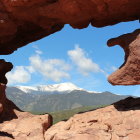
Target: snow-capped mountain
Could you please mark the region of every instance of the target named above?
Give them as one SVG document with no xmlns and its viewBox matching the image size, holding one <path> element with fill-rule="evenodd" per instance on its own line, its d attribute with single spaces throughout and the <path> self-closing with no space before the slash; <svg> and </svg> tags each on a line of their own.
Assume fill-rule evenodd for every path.
<svg viewBox="0 0 140 140">
<path fill-rule="evenodd" d="M 102 92 L 88 91 L 78 87 L 72 83 L 62 83 L 60 84 L 49 85 L 31 86 L 21 86 L 11 87 L 7 87 L 6 91 L 8 99 L 12 100 L 15 104 L 23 110 L 37 112 L 51 112 L 70 109 L 81 107 L 84 106 L 105 105 L 111 104 L 114 102 L 118 101 L 118 100 L 126 98 L 128 96 L 123 96 L 114 94 L 110 92 Z"/>
<path fill-rule="evenodd" d="M 62 93 L 66 92 L 68 93 L 75 90 L 82 90 L 86 91 L 83 89 L 78 87 L 72 83 L 59 83 L 61 84 L 47 85 L 33 86 L 17 86 L 15 87 L 26 93 L 39 92 L 51 92 L 49 93 L 58 92 L 62 92 Z"/>
<path fill-rule="evenodd" d="M 99 94 L 95 94 L 96 92 L 87 91 L 83 89 L 78 87 L 71 83 L 64 83 L 60 84 L 44 86 L 30 87 L 27 86 L 7 87 L 6 91 L 8 99 L 12 100 L 15 104 L 23 110 L 35 112 L 41 112 L 39 113 L 46 112 L 52 112 L 56 111 L 67 110 L 85 106 L 89 106 L 106 105 L 111 104 L 114 102 L 118 101 L 118 100 L 126 98 L 128 96 L 123 96 L 114 94 L 109 92 L 103 92 Z"/>
</svg>

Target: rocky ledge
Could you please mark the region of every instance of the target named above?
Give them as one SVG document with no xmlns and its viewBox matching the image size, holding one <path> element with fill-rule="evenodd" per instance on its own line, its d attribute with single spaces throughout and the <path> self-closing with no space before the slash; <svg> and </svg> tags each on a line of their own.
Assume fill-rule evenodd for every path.
<svg viewBox="0 0 140 140">
<path fill-rule="evenodd" d="M 9 54 L 13 52 L 18 48 L 23 46 L 29 43 L 42 38 L 60 30 L 64 27 L 65 24 L 70 24 L 74 28 L 80 28 L 78 29 L 86 28 L 90 24 L 97 27 L 101 27 L 115 24 L 121 22 L 136 20 L 140 19 L 140 1 L 138 0 L 81 0 L 0 0 L 0 32 L 1 30 L 0 37 L 0 54 Z"/>
<path fill-rule="evenodd" d="M 135 99 L 131 97 L 130 97 L 107 107 L 84 113 L 80 114 L 77 114 L 72 117 L 67 121 L 63 121 L 53 126 L 45 132 L 45 140 L 139 140 L 140 138 L 140 98 Z"/>
</svg>

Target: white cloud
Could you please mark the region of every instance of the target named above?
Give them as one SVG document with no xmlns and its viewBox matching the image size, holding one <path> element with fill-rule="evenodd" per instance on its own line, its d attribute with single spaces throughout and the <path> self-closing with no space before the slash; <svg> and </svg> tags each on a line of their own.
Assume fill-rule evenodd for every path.
<svg viewBox="0 0 140 140">
<path fill-rule="evenodd" d="M 78 71 L 82 74 L 86 76 L 86 75 L 90 75 L 88 74 L 92 72 L 96 73 L 99 72 L 103 72 L 104 74 L 104 71 L 99 67 L 100 66 L 91 60 L 93 59 L 91 59 L 86 56 L 86 52 L 77 45 L 74 50 L 72 50 L 68 51 L 68 55 L 73 62 L 77 67 Z"/>
<path fill-rule="evenodd" d="M 64 79 L 69 79 L 70 77 L 69 71 L 70 69 L 70 65 L 63 60 L 59 59 L 43 59 L 41 56 L 42 52 L 38 49 L 38 46 L 35 46 L 35 55 L 29 57 L 29 62 L 31 63 L 27 66 L 16 66 L 14 70 L 8 73 L 7 76 L 10 85 L 11 84 L 20 84 L 29 82 L 31 79 L 31 75 L 35 73 L 40 75 L 45 79 L 48 81 L 49 80 L 56 81 L 54 82 L 59 82 Z M 98 72 L 102 73 L 106 76 L 108 76 L 106 72 L 99 67 L 99 65 L 94 62 L 93 61 L 92 59 L 88 57 L 85 51 L 78 46 L 76 46 L 75 49 L 71 50 L 68 51 L 68 55 L 77 68 L 80 73 L 85 76 L 86 76 L 93 72 L 94 73 L 98 73 Z"/>
<path fill-rule="evenodd" d="M 42 59 L 41 55 L 42 53 L 43 52 L 38 49 L 38 46 L 35 46 L 35 55 L 29 57 L 30 64 L 27 66 L 16 66 L 11 72 L 7 73 L 6 78 L 7 76 L 8 82 L 8 84 L 12 85 L 15 84 L 20 84 L 29 82 L 31 79 L 31 74 L 35 73 L 40 74 L 47 80 L 51 80 L 56 82 L 60 82 L 63 78 L 70 78 L 70 76 L 68 72 L 70 69 L 70 65 L 65 62 L 64 60 L 58 59 Z"/>
<path fill-rule="evenodd" d="M 30 73 L 26 70 L 24 66 L 16 66 L 14 70 L 6 74 L 6 76 L 8 80 L 8 84 L 12 85 L 13 84 L 25 83 L 29 81 L 30 81 L 31 77 Z"/>
<path fill-rule="evenodd" d="M 30 69 L 34 70 L 34 71 L 39 73 L 47 80 L 52 80 L 56 82 L 58 82 L 62 80 L 60 79 L 66 78 L 70 78 L 70 76 L 67 72 L 70 68 L 68 64 L 66 64 L 63 60 L 57 59 L 48 59 L 44 60 L 40 57 L 41 56 L 37 54 L 35 55 L 30 57 L 29 59 L 31 64 L 29 65 L 31 66 Z"/>
<path fill-rule="evenodd" d="M 37 52 L 35 53 L 41 55 L 43 52 L 39 50 L 34 51 Z"/>
<path fill-rule="evenodd" d="M 110 68 L 113 72 L 117 70 L 118 68 L 114 66 L 113 66 Z"/>
<path fill-rule="evenodd" d="M 35 49 L 38 50 L 39 48 L 39 46 L 35 44 L 36 45 L 31 46 Z"/>
<path fill-rule="evenodd" d="M 34 73 L 35 71 L 33 67 L 31 66 L 24 66 L 30 73 Z"/>
</svg>

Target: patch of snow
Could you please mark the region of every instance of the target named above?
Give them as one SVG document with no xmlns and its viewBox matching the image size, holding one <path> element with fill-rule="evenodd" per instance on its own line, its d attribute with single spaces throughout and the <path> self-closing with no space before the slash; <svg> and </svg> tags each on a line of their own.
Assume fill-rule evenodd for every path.
<svg viewBox="0 0 140 140">
<path fill-rule="evenodd" d="M 35 87 L 29 86 L 17 86 L 15 87 L 26 93 L 30 93 L 31 91 L 35 91 L 39 90 Z"/>
<path fill-rule="evenodd" d="M 63 92 L 70 91 L 68 92 L 75 90 L 80 90 L 83 88 L 80 88 L 75 85 L 71 83 L 61 83 L 61 84 L 47 85 L 48 86 L 44 85 L 41 85 L 37 87 L 40 91 L 45 91 L 52 92 L 56 91 L 59 92 Z"/>
<path fill-rule="evenodd" d="M 70 93 L 72 91 L 76 90 L 80 90 L 85 91 L 89 93 L 93 93 L 98 94 L 96 93 L 100 93 L 102 92 L 93 91 L 89 91 L 78 87 L 72 83 L 68 82 L 64 83 L 50 85 L 46 85 L 32 86 L 17 86 L 15 87 L 21 90 L 26 93 L 31 93 L 35 91 L 44 92 L 51 92 L 49 93 L 58 92 L 62 93 L 65 92 Z"/>
<path fill-rule="evenodd" d="M 47 85 L 42 85 L 34 87 L 30 86 L 17 86 L 15 87 L 21 90 L 26 93 L 31 93 L 29 92 L 34 91 L 49 92 L 56 92 L 54 91 L 61 92 L 70 92 L 74 90 L 83 90 L 83 89 L 78 87 L 75 85 L 71 83 L 60 83 L 62 84 Z"/>
<path fill-rule="evenodd" d="M 88 91 L 86 92 L 93 94 L 91 93 L 98 94 L 102 93 L 103 92 L 95 91 Z"/>
</svg>

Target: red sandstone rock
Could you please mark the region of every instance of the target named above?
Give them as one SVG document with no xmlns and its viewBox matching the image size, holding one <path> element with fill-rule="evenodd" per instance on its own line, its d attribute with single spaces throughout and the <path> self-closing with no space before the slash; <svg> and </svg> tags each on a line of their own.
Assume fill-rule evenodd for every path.
<svg viewBox="0 0 140 140">
<path fill-rule="evenodd" d="M 0 54 L 10 54 L 18 48 L 62 29 L 65 24 L 69 24 L 75 28 L 86 28 L 90 22 L 93 26 L 100 27 L 111 25 L 124 21 L 128 21 L 140 19 L 140 0 L 120 0 L 122 1 L 114 0 L 70 0 L 0 0 Z M 140 136 L 140 119 L 139 121 L 140 113 L 140 99 L 134 99 L 130 98 L 105 108 L 99 109 L 95 111 L 85 113 L 76 115 L 66 122 L 61 122 L 52 127 L 47 131 L 46 131 L 51 125 L 51 116 L 47 115 L 41 115 L 35 116 L 27 112 L 23 112 L 5 97 L 5 90 L 7 81 L 5 77 L 5 73 L 12 69 L 12 64 L 8 63 L 3 60 L 0 60 L 0 84 L 0 95 L 0 140 L 10 140 L 14 138 L 17 140 L 63 140 L 67 139 L 72 140 L 133 140 L 139 140 Z M 140 64 L 139 51 L 140 46 L 139 29 L 135 32 L 109 41 L 110 46 L 117 44 L 121 45 L 125 52 L 126 53 L 124 65 L 108 79 L 113 84 L 122 84 L 126 85 L 135 84 L 140 84 L 140 73 L 139 68 Z"/>
<path fill-rule="evenodd" d="M 65 121 L 60 122 L 53 126 L 45 132 L 45 140 L 139 140 L 140 138 L 140 98 L 135 99 L 131 97 L 107 107 L 84 113 L 75 115 L 65 122 Z"/>
<path fill-rule="evenodd" d="M 5 62 L 5 60 L 1 59 L 0 60 L 0 83 L 7 84 L 7 80 L 5 76 L 6 73 L 10 71 L 13 67 L 13 65 L 9 62 Z"/>
<path fill-rule="evenodd" d="M 109 76 L 108 80 L 111 84 L 116 85 L 133 85 L 140 84 L 140 29 L 138 30 L 137 30 L 132 33 L 127 34 L 120 36 L 120 37 L 109 40 L 108 43 L 109 46 L 120 45 L 123 49 L 125 53 L 125 61 L 123 65 L 115 72 L 111 75 Z"/>
<path fill-rule="evenodd" d="M 0 114 L 1 116 L 4 109 L 6 102 L 5 90 L 6 86 L 3 84 L 7 84 L 7 80 L 5 76 L 6 73 L 11 70 L 13 66 L 10 62 L 6 62 L 2 59 L 0 59 Z M 0 118 L 0 122 L 1 120 L 3 118 Z"/>
<path fill-rule="evenodd" d="M 8 137 L 11 140 L 14 138 L 16 140 L 44 140 L 44 132 L 49 128 L 51 124 L 51 120 L 49 115 L 48 114 L 42 115 L 33 115 L 29 113 L 25 112 L 21 112 L 14 110 L 16 111 L 14 111 L 17 116 L 17 119 L 13 119 L 9 121 L 6 121 L 0 124 L 0 139 L 6 140 Z M 3 136 L 1 136 L 2 132 L 3 134 Z"/>
<path fill-rule="evenodd" d="M 33 41 L 40 39 L 62 29 L 65 24 L 69 24 L 75 28 L 83 28 L 87 27 L 90 23 L 94 26 L 101 27 L 118 23 L 124 21 L 128 21 L 140 19 L 140 0 L 120 0 L 122 1 L 114 0 L 0 0 L 0 32 L 1 30 L 0 39 L 0 54 L 10 54 L 18 48 L 23 46 Z"/>
<path fill-rule="evenodd" d="M 6 86 L 2 84 L 0 84 L 0 140 L 14 140 L 12 139 L 19 140 L 44 140 L 44 134 L 47 129 L 52 125 L 52 120 L 51 116 L 47 114 L 41 115 L 33 115 L 27 112 L 24 112 L 19 109 L 11 101 L 6 98 L 5 94 L 5 90 Z"/>
</svg>

